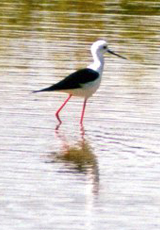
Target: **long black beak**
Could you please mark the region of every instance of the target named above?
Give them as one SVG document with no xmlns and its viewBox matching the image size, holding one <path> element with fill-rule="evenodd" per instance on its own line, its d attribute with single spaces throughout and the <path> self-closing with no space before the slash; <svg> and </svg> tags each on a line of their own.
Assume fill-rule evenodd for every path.
<svg viewBox="0 0 160 230">
<path fill-rule="evenodd" d="M 117 54 L 114 52 L 108 49 L 107 52 L 114 55 L 123 59 L 128 59 L 124 57 L 118 54 Z"/>
</svg>

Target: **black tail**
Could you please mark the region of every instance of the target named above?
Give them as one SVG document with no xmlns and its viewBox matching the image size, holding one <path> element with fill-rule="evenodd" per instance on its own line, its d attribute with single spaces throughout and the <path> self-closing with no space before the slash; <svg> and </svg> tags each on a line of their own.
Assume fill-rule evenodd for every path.
<svg viewBox="0 0 160 230">
<path fill-rule="evenodd" d="M 50 86 L 50 87 L 39 90 L 33 91 L 31 92 L 36 93 L 48 91 L 54 91 L 55 89 L 54 90 L 54 85 Z"/>
<path fill-rule="evenodd" d="M 37 93 L 46 91 L 48 90 L 43 89 L 41 90 L 37 90 L 31 92 L 33 93 Z"/>
</svg>

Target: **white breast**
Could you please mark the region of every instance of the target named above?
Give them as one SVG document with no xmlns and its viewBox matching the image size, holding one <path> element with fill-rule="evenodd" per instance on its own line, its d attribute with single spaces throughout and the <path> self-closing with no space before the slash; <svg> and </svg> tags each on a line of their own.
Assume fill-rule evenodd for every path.
<svg viewBox="0 0 160 230">
<path fill-rule="evenodd" d="M 76 89 L 62 90 L 60 90 L 69 94 L 73 94 L 71 95 L 79 97 L 87 98 L 91 97 L 97 90 L 99 88 L 101 80 L 101 77 L 99 77 L 99 78 L 92 82 L 87 83 L 83 84 L 81 88 Z"/>
</svg>

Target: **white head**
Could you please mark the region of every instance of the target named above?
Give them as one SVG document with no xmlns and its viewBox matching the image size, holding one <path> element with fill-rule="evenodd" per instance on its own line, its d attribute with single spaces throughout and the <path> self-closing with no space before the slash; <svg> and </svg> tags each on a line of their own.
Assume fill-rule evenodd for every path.
<svg viewBox="0 0 160 230">
<path fill-rule="evenodd" d="M 104 40 L 99 40 L 95 42 L 94 42 L 91 47 L 91 51 L 94 61 L 91 65 L 88 66 L 88 68 L 90 68 L 100 73 L 100 75 L 102 74 L 104 63 L 104 54 L 107 52 L 111 54 L 115 55 L 121 58 L 125 59 L 127 59 L 115 53 L 108 48 L 108 45 L 106 41 Z"/>
<path fill-rule="evenodd" d="M 94 42 L 91 47 L 91 52 L 94 57 L 95 54 L 99 56 L 104 56 L 102 55 L 106 53 L 108 48 L 107 43 L 105 40 L 99 40 L 95 42 Z"/>
<path fill-rule="evenodd" d="M 111 54 L 115 55 L 121 58 L 126 59 L 126 58 L 118 54 L 117 54 L 109 49 L 108 46 L 107 42 L 104 40 L 99 40 L 95 42 L 94 42 L 91 47 L 91 52 L 94 57 L 95 53 L 98 57 L 103 57 L 103 53 L 104 54 L 107 52 Z"/>
</svg>

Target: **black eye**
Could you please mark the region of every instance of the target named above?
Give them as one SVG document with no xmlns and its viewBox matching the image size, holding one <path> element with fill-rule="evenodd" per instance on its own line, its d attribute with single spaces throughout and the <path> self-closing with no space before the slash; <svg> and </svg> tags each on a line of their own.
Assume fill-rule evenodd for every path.
<svg viewBox="0 0 160 230">
<path fill-rule="evenodd" d="M 104 46 L 103 45 L 103 49 L 106 49 L 108 47 Z"/>
</svg>

